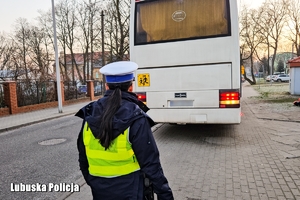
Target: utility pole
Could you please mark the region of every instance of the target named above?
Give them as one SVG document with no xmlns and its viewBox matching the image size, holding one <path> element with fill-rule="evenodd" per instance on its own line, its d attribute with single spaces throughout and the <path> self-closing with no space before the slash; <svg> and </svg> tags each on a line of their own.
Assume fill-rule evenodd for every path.
<svg viewBox="0 0 300 200">
<path fill-rule="evenodd" d="M 105 49 L 104 40 L 104 10 L 106 10 L 107 4 L 112 0 L 103 0 L 99 1 L 95 1 L 94 4 L 99 3 L 100 3 L 102 8 L 101 9 L 101 28 L 102 46 L 102 54 L 101 52 L 102 58 L 102 68 L 105 64 L 105 52 L 104 47 Z M 91 51 L 94 51 L 93 50 L 92 40 L 93 38 L 92 21 L 91 19 L 90 23 L 91 33 Z M 103 90 L 105 93 L 105 84 L 106 82 L 104 74 L 102 77 L 103 83 Z M 89 0 L 90 6 L 91 4 L 91 0 Z M 93 70 L 93 67 L 91 63 L 91 67 Z M 90 52 L 92 53 L 94 52 Z"/>
</svg>

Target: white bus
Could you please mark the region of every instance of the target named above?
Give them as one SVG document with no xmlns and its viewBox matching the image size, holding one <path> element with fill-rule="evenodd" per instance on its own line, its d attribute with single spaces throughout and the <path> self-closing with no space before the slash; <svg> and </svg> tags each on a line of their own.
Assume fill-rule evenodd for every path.
<svg viewBox="0 0 300 200">
<path fill-rule="evenodd" d="M 130 23 L 130 60 L 136 62 L 139 67 L 136 73 L 134 91 L 142 97 L 150 109 L 148 113 L 153 120 L 158 123 L 199 124 L 239 124 L 241 120 L 240 98 L 241 90 L 241 71 L 240 65 L 238 19 L 237 0 L 133 0 L 131 4 Z"/>
</svg>

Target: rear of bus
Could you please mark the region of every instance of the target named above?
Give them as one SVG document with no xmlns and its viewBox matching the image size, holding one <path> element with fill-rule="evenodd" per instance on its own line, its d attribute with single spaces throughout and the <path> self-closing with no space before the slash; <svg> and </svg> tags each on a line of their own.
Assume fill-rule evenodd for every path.
<svg viewBox="0 0 300 200">
<path fill-rule="evenodd" d="M 139 67 L 135 76 L 134 90 L 150 109 L 149 116 L 157 123 L 181 123 L 233 124 L 237 124 L 241 122 L 240 93 L 241 83 L 240 78 L 238 20 L 236 0 L 148 0 L 143 1 L 133 0 L 131 6 L 130 39 L 130 60 L 137 63 Z"/>
</svg>

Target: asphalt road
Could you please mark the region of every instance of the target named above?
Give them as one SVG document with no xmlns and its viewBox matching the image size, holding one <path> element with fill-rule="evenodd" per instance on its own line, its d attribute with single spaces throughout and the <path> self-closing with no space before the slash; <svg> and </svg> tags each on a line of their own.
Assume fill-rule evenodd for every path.
<svg viewBox="0 0 300 200">
<path fill-rule="evenodd" d="M 78 159 L 76 145 L 76 141 L 81 124 L 81 120 L 73 116 L 70 116 L 32 125 L 4 133 L 0 134 L 0 149 L 1 153 L 0 170 L 0 175 L 1 179 L 0 186 L 1 190 L 0 195 L 0 199 L 4 200 L 13 199 L 31 199 L 55 199 L 61 195 L 59 192 L 49 192 L 49 188 L 46 188 L 48 192 L 16 192 L 21 183 L 26 184 L 44 184 L 49 187 L 49 184 L 74 183 L 81 176 L 77 160 Z M 62 186 L 54 186 L 53 190 L 57 187 Z"/>
</svg>

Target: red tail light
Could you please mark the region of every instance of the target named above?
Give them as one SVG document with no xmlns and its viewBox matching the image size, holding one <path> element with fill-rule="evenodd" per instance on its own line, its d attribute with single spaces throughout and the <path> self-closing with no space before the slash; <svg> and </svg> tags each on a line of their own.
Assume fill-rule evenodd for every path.
<svg viewBox="0 0 300 200">
<path fill-rule="evenodd" d="M 145 103 L 146 105 L 146 92 L 136 92 L 136 94 L 138 98 L 138 100 L 139 100 Z"/>
<path fill-rule="evenodd" d="M 222 108 L 239 108 L 240 106 L 240 94 L 238 90 L 220 90 L 219 93 L 219 107 Z"/>
</svg>

